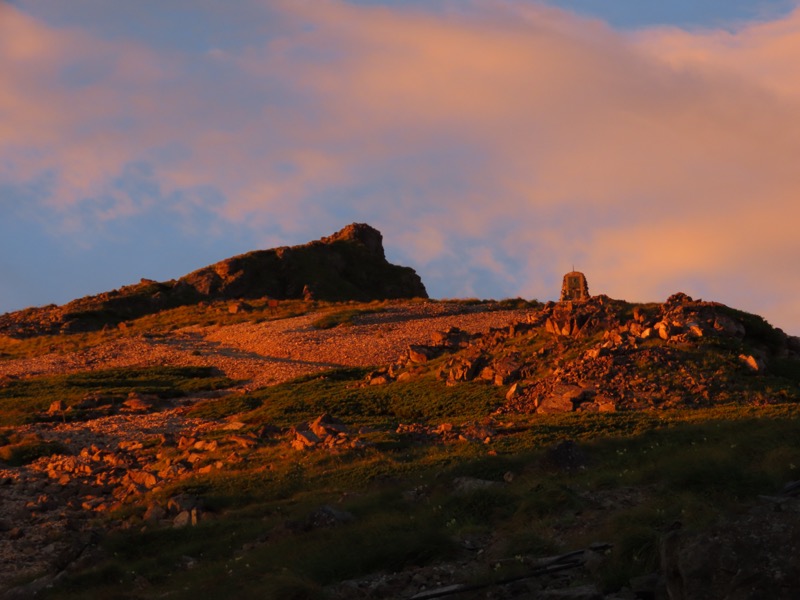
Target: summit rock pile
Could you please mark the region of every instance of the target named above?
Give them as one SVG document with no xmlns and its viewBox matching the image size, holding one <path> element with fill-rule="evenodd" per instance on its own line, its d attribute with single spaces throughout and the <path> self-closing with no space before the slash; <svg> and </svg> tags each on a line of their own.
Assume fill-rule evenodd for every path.
<svg viewBox="0 0 800 600">
<path fill-rule="evenodd" d="M 475 335 L 456 329 L 435 333 L 428 345 L 411 345 L 393 365 L 376 373 L 372 383 L 407 380 L 432 368 L 449 386 L 477 380 L 509 388 L 501 412 L 545 413 L 579 411 L 604 411 L 708 405 L 733 402 L 770 403 L 800 396 L 800 389 L 779 381 L 783 372 L 800 364 L 800 340 L 773 327 L 760 318 L 714 302 L 703 302 L 678 292 L 662 304 L 634 305 L 599 295 L 583 303 L 551 303 L 529 314 L 527 320 Z M 772 395 L 753 382 L 752 376 L 775 377 Z"/>
</svg>

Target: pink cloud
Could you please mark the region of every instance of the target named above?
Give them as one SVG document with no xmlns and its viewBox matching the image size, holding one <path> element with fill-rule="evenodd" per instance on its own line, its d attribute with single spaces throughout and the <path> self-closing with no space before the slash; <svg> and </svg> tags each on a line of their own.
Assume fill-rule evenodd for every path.
<svg viewBox="0 0 800 600">
<path fill-rule="evenodd" d="M 777 21 L 745 25 L 734 31 L 655 29 L 627 33 L 543 4 L 481 1 L 428 8 L 382 7 L 323 0 L 269 3 L 262 35 L 236 48 L 211 48 L 197 55 L 150 47 L 143 38 L 106 39 L 87 28 L 56 28 L 7 6 L 0 9 L 0 178 L 18 185 L 55 172 L 47 201 L 75 223 L 94 202 L 97 219 L 126 219 L 177 193 L 184 200 L 175 210 L 207 209 L 227 221 L 254 228 L 277 222 L 284 232 L 323 234 L 343 220 L 370 220 L 419 267 L 480 292 L 481 281 L 463 263 L 494 271 L 510 294 L 555 297 L 558 274 L 578 262 L 589 275 L 593 290 L 640 299 L 660 299 L 666 285 L 702 281 L 700 290 L 771 307 L 770 319 L 800 328 L 800 314 L 779 298 L 800 294 L 800 274 L 787 258 L 800 254 L 794 223 L 798 220 L 800 110 L 800 9 Z M 161 196 L 134 200 L 116 183 L 131 163 L 147 163 Z M 211 205 L 198 190 L 213 188 L 222 200 Z M 83 71 L 89 82 L 79 86 L 69 78 Z M 741 290 L 769 290 L 761 301 Z M 281 28 L 269 27 L 268 18 L 280 19 Z"/>
</svg>

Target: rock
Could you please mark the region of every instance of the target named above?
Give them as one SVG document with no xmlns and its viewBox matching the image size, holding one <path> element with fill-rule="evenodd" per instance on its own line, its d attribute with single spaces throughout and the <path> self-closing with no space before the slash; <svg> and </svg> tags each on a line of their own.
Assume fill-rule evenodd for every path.
<svg viewBox="0 0 800 600">
<path fill-rule="evenodd" d="M 542 460 L 542 465 L 548 468 L 560 471 L 573 471 L 585 468 L 588 461 L 586 454 L 582 447 L 572 440 L 565 440 L 547 449 Z"/>
<path fill-rule="evenodd" d="M 577 586 L 568 588 L 543 590 L 536 594 L 536 599 L 547 600 L 602 600 L 603 596 L 597 587 L 591 583 L 587 585 Z"/>
<path fill-rule="evenodd" d="M 369 380 L 369 385 L 373 386 L 376 385 L 385 385 L 391 382 L 391 378 L 388 375 L 384 374 L 373 377 Z"/>
<path fill-rule="evenodd" d="M 232 303 L 228 306 L 228 314 L 237 314 L 245 312 L 249 312 L 252 310 L 252 306 L 245 302 L 240 301 Z"/>
<path fill-rule="evenodd" d="M 453 480 L 453 493 L 456 495 L 465 495 L 479 490 L 483 490 L 497 488 L 503 485 L 501 482 L 486 480 L 466 476 L 464 477 L 458 477 Z"/>
<path fill-rule="evenodd" d="M 512 399 L 516 396 L 519 389 L 519 383 L 515 383 L 510 386 L 510 387 L 505 396 L 506 400 L 510 401 Z"/>
<path fill-rule="evenodd" d="M 743 324 L 739 321 L 721 313 L 716 314 L 713 326 L 715 331 L 719 334 L 740 339 L 744 338 L 746 334 L 746 330 Z"/>
<path fill-rule="evenodd" d="M 158 503 L 152 503 L 147 509 L 143 516 L 143 519 L 148 522 L 157 522 L 161 520 L 166 518 L 168 514 L 166 510 Z"/>
<path fill-rule="evenodd" d="M 692 336 L 698 338 L 703 337 L 704 333 L 703 329 L 699 323 L 695 322 L 688 322 L 686 326 L 687 333 Z"/>
<path fill-rule="evenodd" d="M 191 513 L 191 509 L 200 508 L 202 503 L 200 498 L 191 494 L 179 494 L 172 497 L 168 500 L 167 507 L 168 511 L 172 514 L 187 512 Z"/>
<path fill-rule="evenodd" d="M 766 365 L 764 361 L 760 358 L 750 355 L 741 354 L 738 358 L 751 372 L 756 373 L 763 373 L 766 369 Z"/>
<path fill-rule="evenodd" d="M 408 352 L 409 360 L 414 363 L 419 364 L 427 363 L 434 355 L 434 353 L 432 349 L 426 346 L 418 345 L 409 345 Z"/>
<path fill-rule="evenodd" d="M 291 443 L 292 447 L 296 450 L 303 450 L 311 448 L 320 443 L 319 437 L 311 431 L 295 430 L 294 433 L 294 438 Z"/>
<path fill-rule="evenodd" d="M 535 412 L 545 414 L 573 411 L 580 402 L 588 399 L 593 392 L 578 385 L 564 384 L 558 384 L 554 388 L 551 394 L 545 397 L 540 403 Z"/>
<path fill-rule="evenodd" d="M 420 278 L 413 269 L 389 263 L 386 259 L 380 232 L 364 223 L 353 223 L 330 236 L 302 245 L 255 251 L 232 257 L 197 270 L 178 279 L 164 282 L 141 282 L 108 292 L 78 299 L 60 307 L 52 305 L 0 316 L 0 333 L 38 335 L 100 330 L 108 326 L 128 329 L 122 320 L 129 322 L 140 317 L 166 309 L 218 300 L 239 300 L 246 298 L 298 299 L 312 297 L 316 300 L 339 301 L 355 300 L 364 301 L 400 298 L 427 298 L 428 294 Z M 241 306 L 237 304 L 227 310 L 239 312 Z"/>
<path fill-rule="evenodd" d="M 323 439 L 329 435 L 337 435 L 341 433 L 348 434 L 349 430 L 346 425 L 326 412 L 309 424 L 309 428 L 318 438 Z"/>
<path fill-rule="evenodd" d="M 173 520 L 173 528 L 182 528 L 188 526 L 192 524 L 192 515 L 191 511 L 185 510 L 179 513 Z"/>
<path fill-rule="evenodd" d="M 151 410 L 157 406 L 159 400 L 156 396 L 141 394 L 134 392 L 130 392 L 126 400 L 122 404 L 127 409 L 134 412 L 146 412 Z"/>
</svg>

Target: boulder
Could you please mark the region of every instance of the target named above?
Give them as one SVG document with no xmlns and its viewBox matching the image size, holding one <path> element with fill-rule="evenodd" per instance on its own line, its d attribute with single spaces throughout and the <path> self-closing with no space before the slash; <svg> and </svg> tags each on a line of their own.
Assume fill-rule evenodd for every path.
<svg viewBox="0 0 800 600">
<path fill-rule="evenodd" d="M 537 413 L 544 414 L 549 414 L 567 412 L 572 412 L 574 409 L 574 405 L 572 399 L 558 395 L 551 395 L 544 398 L 539 404 L 536 410 Z"/>
<path fill-rule="evenodd" d="M 317 418 L 309 424 L 309 428 L 318 438 L 323 439 L 329 435 L 347 434 L 349 431 L 348 427 L 343 423 L 329 414 L 325 413 Z"/>
<path fill-rule="evenodd" d="M 435 356 L 434 350 L 427 346 L 419 345 L 409 345 L 408 352 L 409 360 L 414 363 L 418 364 L 422 364 L 426 363 Z"/>
<path fill-rule="evenodd" d="M 542 400 L 537 408 L 537 413 L 547 414 L 573 411 L 578 404 L 585 400 L 588 400 L 593 394 L 593 390 L 582 387 L 578 385 L 568 384 L 557 384 L 553 389 L 552 393 L 547 396 Z"/>
<path fill-rule="evenodd" d="M 294 437 L 291 442 L 292 447 L 296 450 L 304 450 L 315 446 L 321 442 L 319 437 L 311 431 L 303 430 L 294 430 Z"/>
<path fill-rule="evenodd" d="M 738 320 L 721 313 L 720 313 L 715 316 L 713 327 L 718 334 L 741 339 L 746 335 L 746 330 L 744 325 Z"/>
</svg>

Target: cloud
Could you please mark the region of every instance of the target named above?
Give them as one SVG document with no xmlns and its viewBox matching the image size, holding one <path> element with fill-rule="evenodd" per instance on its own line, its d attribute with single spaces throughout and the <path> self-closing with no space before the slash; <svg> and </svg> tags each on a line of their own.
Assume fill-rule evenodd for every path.
<svg viewBox="0 0 800 600">
<path fill-rule="evenodd" d="M 800 331 L 800 313 L 784 298 L 800 296 L 800 276 L 791 258 L 800 252 L 794 225 L 799 216 L 800 86 L 800 10 L 773 21 L 739 25 L 735 30 L 654 28 L 622 33 L 603 23 L 536 2 L 481 1 L 435 5 L 367 5 L 327 1 L 248 3 L 249 24 L 238 41 L 183 47 L 155 43 L 117 22 L 111 35 L 79 24 L 61 25 L 56 10 L 0 7 L 0 179 L 14 186 L 40 189 L 39 200 L 74 230 L 166 209 L 186 220 L 199 211 L 235 226 L 263 230 L 265 239 L 301 240 L 325 234 L 351 220 L 365 220 L 382 229 L 390 256 L 413 262 L 434 295 L 525 295 L 551 299 L 558 292 L 561 274 L 574 266 L 588 273 L 593 292 L 644 300 L 661 299 L 679 289 L 761 312 L 777 323 Z M 212 20 L 219 7 L 206 1 L 195 18 Z M 112 18 L 102 2 L 82 5 Z M 143 171 L 152 185 L 140 186 Z"/>
</svg>

